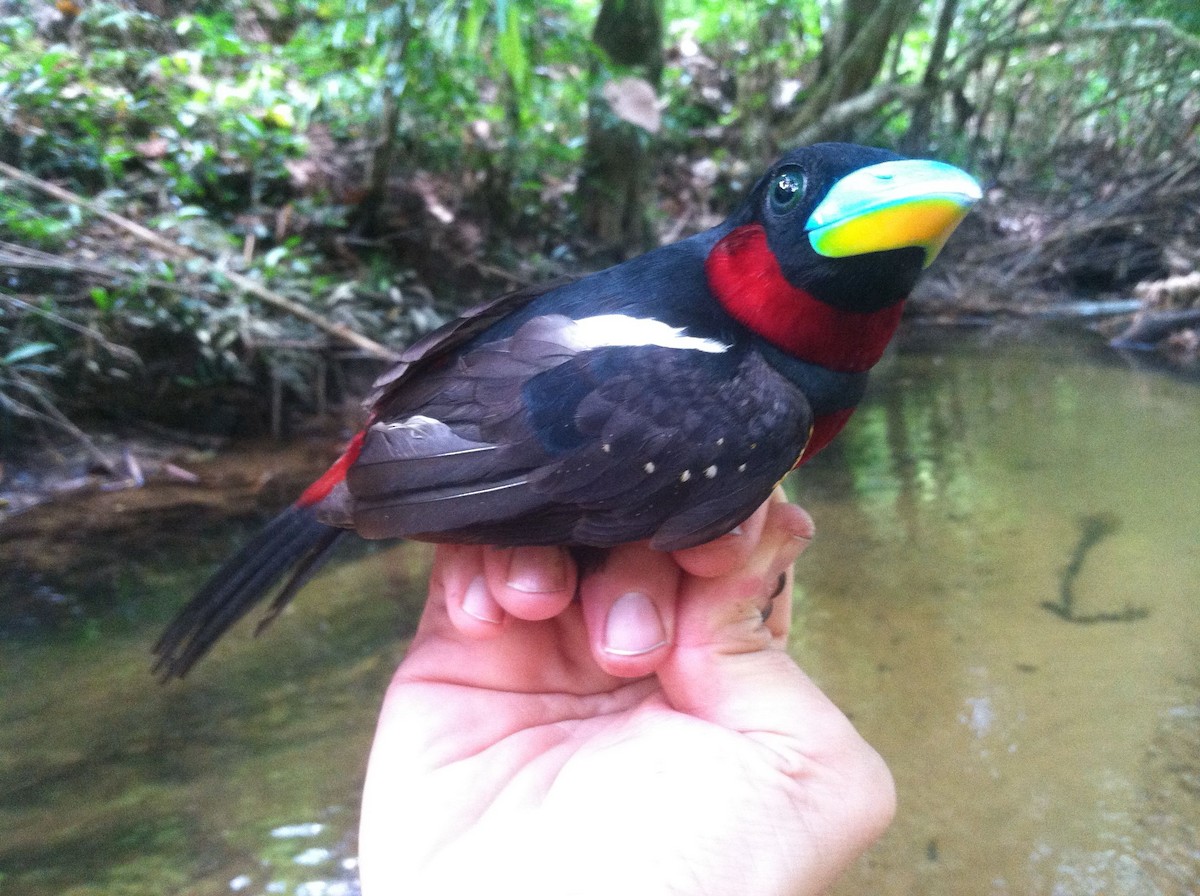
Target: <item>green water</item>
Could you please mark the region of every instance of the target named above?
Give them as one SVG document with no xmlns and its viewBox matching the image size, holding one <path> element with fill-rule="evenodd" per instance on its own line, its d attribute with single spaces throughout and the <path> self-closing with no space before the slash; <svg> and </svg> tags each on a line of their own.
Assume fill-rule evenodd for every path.
<svg viewBox="0 0 1200 896">
<path fill-rule="evenodd" d="M 794 491 L 818 522 L 818 538 L 799 567 L 794 653 L 890 762 L 898 783 L 900 806 L 895 826 L 837 887 L 836 894 L 1181 894 L 1198 892 L 1200 857 L 1200 388 L 1162 374 L 1136 371 L 1069 338 L 950 335 L 912 338 L 886 365 L 844 438 L 798 476 Z M 184 683 L 161 688 L 147 676 L 149 646 L 168 616 L 237 533 L 225 531 L 204 546 L 182 544 L 121 558 L 118 585 L 54 623 L 9 624 L 0 636 L 0 895 L 278 894 L 353 894 L 358 795 L 378 701 L 419 611 L 428 548 L 404 545 L 346 560 L 313 582 L 292 611 L 256 642 L 242 628 Z M 1129 621 L 1078 621 L 1126 613 Z"/>
</svg>

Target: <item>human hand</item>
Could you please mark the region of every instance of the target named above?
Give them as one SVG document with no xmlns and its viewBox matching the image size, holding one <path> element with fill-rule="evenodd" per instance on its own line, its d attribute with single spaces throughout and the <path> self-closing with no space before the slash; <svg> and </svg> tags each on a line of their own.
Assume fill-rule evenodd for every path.
<svg viewBox="0 0 1200 896">
<path fill-rule="evenodd" d="M 560 548 L 438 547 L 425 614 L 385 699 L 365 786 L 360 844 L 363 891 L 370 896 L 394 893 L 455 896 L 475 892 L 545 896 L 569 894 L 810 894 L 822 892 L 888 825 L 894 810 L 893 784 L 883 761 L 784 651 L 790 618 L 790 566 L 812 537 L 811 520 L 777 495 L 742 525 L 738 534 L 668 556 L 638 544 L 615 549 L 602 568 L 586 576 L 575 602 L 576 570 Z"/>
</svg>

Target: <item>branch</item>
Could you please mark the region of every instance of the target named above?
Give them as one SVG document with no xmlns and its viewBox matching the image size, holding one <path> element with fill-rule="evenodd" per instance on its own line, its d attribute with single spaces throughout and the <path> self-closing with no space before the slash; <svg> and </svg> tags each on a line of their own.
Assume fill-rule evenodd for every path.
<svg viewBox="0 0 1200 896">
<path fill-rule="evenodd" d="M 75 274 L 85 274 L 107 279 L 116 279 L 117 273 L 100 265 L 81 262 L 44 252 L 17 244 L 0 241 L 0 267 L 36 270 L 44 270 Z"/>
<path fill-rule="evenodd" d="M 857 121 L 869 117 L 885 106 L 896 101 L 913 102 L 926 92 L 921 87 L 893 82 L 887 82 L 876 86 L 860 94 L 829 107 L 813 122 L 802 128 L 791 141 L 797 146 L 819 141 L 827 135 Z"/>
<path fill-rule="evenodd" d="M 829 70 L 824 72 L 789 123 L 789 127 L 798 129 L 798 133 L 805 134 L 816 130 L 829 111 L 847 100 L 839 101 L 830 106 L 830 101 L 836 98 L 847 71 L 860 62 L 865 49 L 892 25 L 893 16 L 899 21 L 908 21 L 917 3 L 906 0 L 898 2 L 878 4 L 870 16 L 853 37 L 848 46 L 842 47 Z M 862 116 L 852 116 L 847 122 Z M 823 134 L 827 129 L 823 127 L 819 129 Z M 851 97 L 850 102 L 858 97 Z"/>
<path fill-rule="evenodd" d="M 1137 18 L 1126 20 L 1111 20 L 1070 27 L 1060 27 L 1028 32 L 1014 31 L 967 48 L 955 59 L 954 71 L 941 81 L 945 84 L 959 84 L 981 65 L 984 58 L 994 52 L 1051 45 L 1057 43 L 1075 43 L 1090 39 L 1140 32 L 1158 34 L 1194 51 L 1200 51 L 1200 39 L 1166 20 L 1151 18 Z"/>
<path fill-rule="evenodd" d="M 1179 330 L 1200 325 L 1200 308 L 1162 310 L 1152 309 L 1137 313 L 1124 331 L 1110 341 L 1110 345 L 1117 348 L 1133 348 L 1150 346 L 1159 342 Z"/>
<path fill-rule="evenodd" d="M 1193 50 L 1200 51 L 1200 39 L 1167 20 L 1151 18 L 1137 18 L 1126 20 L 1112 20 L 1085 24 L 1073 27 L 1026 33 L 1010 34 L 984 44 L 986 50 L 1050 45 L 1057 42 L 1072 43 L 1096 37 L 1103 37 L 1136 32 L 1158 34 Z"/>
<path fill-rule="evenodd" d="M 283 311 L 309 323 L 332 336 L 357 347 L 373 357 L 390 361 L 398 360 L 398 353 L 344 325 L 316 313 L 302 304 L 273 291 L 257 281 L 238 272 L 222 268 L 219 264 L 192 250 L 174 243 L 151 230 L 106 208 L 101 204 L 29 174 L 0 161 L 0 173 L 66 203 L 86 209 L 171 257 L 192 262 L 210 274 L 223 277 L 240 289 Z"/>
<path fill-rule="evenodd" d="M 17 376 L 9 379 L 7 383 L 9 387 L 27 393 L 43 410 L 39 410 L 24 402 L 19 400 L 0 389 L 0 405 L 18 416 L 38 420 L 61 429 L 76 439 L 92 457 L 95 463 L 110 474 L 116 475 L 116 466 L 91 438 L 60 411 L 46 396 L 38 386 L 22 377 Z"/>
</svg>

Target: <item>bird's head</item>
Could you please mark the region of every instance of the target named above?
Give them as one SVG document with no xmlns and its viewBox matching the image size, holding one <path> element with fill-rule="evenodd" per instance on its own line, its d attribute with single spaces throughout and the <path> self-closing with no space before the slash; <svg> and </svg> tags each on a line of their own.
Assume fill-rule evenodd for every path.
<svg viewBox="0 0 1200 896">
<path fill-rule="evenodd" d="M 899 319 L 900 305 L 973 204 L 982 196 L 979 185 L 966 173 L 942 162 L 906 159 L 886 150 L 849 144 L 825 143 L 795 149 L 782 156 L 755 185 L 746 201 L 725 225 L 728 232 L 711 251 L 707 266 L 710 285 L 724 307 L 744 324 L 797 356 L 841 369 L 864 368 L 874 363 Z M 844 331 L 877 314 L 891 322 L 886 334 L 850 360 L 823 357 L 819 343 L 839 343 L 828 349 L 855 353 L 851 332 L 821 332 L 822 321 L 835 321 Z"/>
<path fill-rule="evenodd" d="M 959 169 L 937 161 L 906 159 L 886 150 L 849 144 L 824 143 L 792 150 L 777 161 L 751 192 L 749 213 L 763 226 L 768 244 L 788 281 L 824 302 L 849 311 L 874 311 L 907 297 L 922 270 L 928 267 L 981 193 L 978 183 Z"/>
</svg>

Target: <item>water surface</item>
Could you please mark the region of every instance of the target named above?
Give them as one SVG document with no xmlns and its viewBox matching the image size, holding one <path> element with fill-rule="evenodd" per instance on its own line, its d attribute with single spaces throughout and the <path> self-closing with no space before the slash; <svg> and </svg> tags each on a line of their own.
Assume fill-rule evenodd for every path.
<svg viewBox="0 0 1200 896">
<path fill-rule="evenodd" d="M 802 562 L 803 599 L 795 631 L 795 654 L 887 758 L 897 778 L 900 806 L 896 826 L 835 892 L 842 894 L 1192 894 L 1200 892 L 1200 396 L 1195 385 L 1125 368 L 1070 341 L 1018 343 L 998 338 L 967 343 L 914 345 L 887 374 L 841 447 L 842 458 L 822 458 L 821 476 L 802 480 L 797 495 L 818 520 L 818 541 Z M 1062 613 L 1064 580 L 1072 598 L 1067 620 Z"/>
<path fill-rule="evenodd" d="M 795 479 L 796 495 L 818 520 L 818 539 L 800 564 L 793 652 L 886 757 L 898 781 L 900 808 L 896 824 L 834 891 L 850 894 L 1195 894 L 1200 869 L 1200 393 L 1195 384 L 1126 367 L 1076 338 L 950 335 L 911 337 L 880 372 L 868 401 L 843 438 Z M 0 887 L 4 896 L 277 893 L 329 896 L 353 893 L 358 794 L 378 702 L 419 612 L 429 548 L 417 545 L 368 552 L 330 568 L 266 636 L 252 642 L 245 625 L 184 683 L 160 689 L 147 675 L 149 648 L 162 625 L 215 560 L 245 533 L 224 526 L 200 542 L 193 537 L 110 559 L 119 574 L 90 596 L 87 574 L 67 578 L 71 611 L 55 619 L 7 619 L 0 642 Z"/>
</svg>

